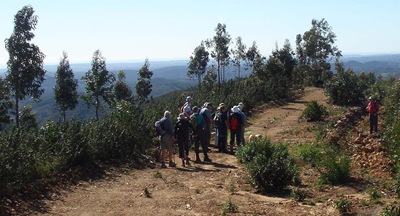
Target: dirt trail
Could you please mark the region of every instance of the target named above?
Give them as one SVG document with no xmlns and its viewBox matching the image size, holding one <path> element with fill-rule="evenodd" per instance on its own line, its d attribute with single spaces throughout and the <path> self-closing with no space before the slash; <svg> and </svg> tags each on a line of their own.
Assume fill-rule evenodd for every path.
<svg viewBox="0 0 400 216">
<path fill-rule="evenodd" d="M 209 164 L 194 164 L 190 167 L 182 167 L 177 159 L 178 168 L 159 169 L 161 168 L 138 170 L 110 171 L 105 179 L 88 182 L 82 182 L 59 195 L 55 195 L 53 200 L 45 201 L 48 207 L 46 215 L 220 215 L 224 205 L 230 199 L 237 207 L 236 215 L 337 215 L 331 201 L 327 198 L 315 205 L 303 205 L 289 198 L 257 194 L 246 179 L 246 173 L 244 168 L 233 155 L 217 153 L 215 148 L 209 156 L 214 161 Z M 251 124 L 248 128 L 247 135 L 254 134 L 261 134 L 274 141 L 283 141 L 291 143 L 303 143 L 313 138 L 314 134 L 306 132 L 305 128 L 312 126 L 305 122 L 299 122 L 298 118 L 305 107 L 305 103 L 314 100 L 324 104 L 326 99 L 321 89 L 313 88 L 307 88 L 303 97 L 284 106 L 273 108 L 267 108 L 251 120 Z M 150 194 L 151 198 L 147 198 L 145 194 L 146 187 Z"/>
</svg>

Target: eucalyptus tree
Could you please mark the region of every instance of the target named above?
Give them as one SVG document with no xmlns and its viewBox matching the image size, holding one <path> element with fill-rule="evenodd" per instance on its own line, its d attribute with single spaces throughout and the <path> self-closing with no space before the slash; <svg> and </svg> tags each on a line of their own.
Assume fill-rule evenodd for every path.
<svg viewBox="0 0 400 216">
<path fill-rule="evenodd" d="M 63 121 L 66 122 L 66 111 L 75 109 L 75 108 L 78 103 L 78 94 L 77 90 L 78 84 L 78 80 L 74 79 L 74 75 L 73 71 L 70 66 L 67 53 L 63 51 L 63 57 L 61 58 L 55 75 L 56 81 L 55 87 L 53 88 L 55 96 L 56 103 L 62 112 L 63 116 Z"/>
<path fill-rule="evenodd" d="M 10 37 L 5 40 L 5 47 L 9 54 L 9 59 L 7 63 L 7 67 L 6 78 L 10 91 L 14 98 L 15 102 L 15 106 L 16 126 L 19 127 L 19 101 L 24 100 L 26 96 L 30 96 L 35 101 L 39 100 L 44 91 L 41 87 L 46 72 L 43 68 L 43 61 L 45 56 L 35 44 L 31 43 L 31 41 L 35 36 L 33 32 L 36 28 L 38 21 L 38 16 L 34 14 L 34 9 L 30 6 L 25 6 L 16 13 L 14 20 L 14 30 Z"/>
<path fill-rule="evenodd" d="M 211 52 L 211 57 L 212 57 L 216 60 L 217 64 L 217 70 L 218 84 L 220 87 L 221 83 L 221 79 L 223 82 L 225 77 L 223 73 L 225 71 L 225 67 L 228 66 L 229 62 L 230 56 L 229 46 L 231 42 L 231 37 L 226 30 L 226 25 L 224 24 L 218 23 L 217 27 L 215 29 L 216 34 L 213 38 L 212 40 L 208 40 L 207 42 L 207 46 L 209 47 L 213 47 L 213 50 Z"/>
<path fill-rule="evenodd" d="M 202 76 L 204 76 L 206 72 L 208 61 L 209 63 L 209 53 L 204 45 L 203 40 L 200 45 L 196 47 L 192 55 L 188 64 L 188 70 L 187 75 L 190 77 L 196 76 L 198 80 L 198 85 L 200 88 L 201 84 L 201 80 Z"/>
<path fill-rule="evenodd" d="M 241 66 L 244 61 L 246 61 L 246 45 L 242 43 L 242 39 L 240 36 L 236 38 L 236 45 L 235 49 L 232 49 L 231 52 L 233 56 L 233 61 L 232 59 L 233 65 L 237 67 L 238 75 L 239 79 L 241 77 L 240 70 L 241 70 Z"/>
<path fill-rule="evenodd" d="M 122 101 L 120 100 L 128 101 L 132 103 L 133 101 L 133 97 L 132 90 L 131 90 L 126 82 L 126 75 L 124 71 L 122 70 L 121 69 L 118 73 L 118 77 L 117 81 L 114 86 L 114 91 L 115 97 L 117 101 Z"/>
<path fill-rule="evenodd" d="M 332 29 L 328 23 L 325 19 L 319 20 L 312 19 L 312 26 L 310 30 L 305 32 L 302 36 L 298 34 L 296 38 L 297 53 L 299 60 L 299 66 L 304 68 L 307 72 L 308 84 L 317 85 L 322 83 L 332 75 L 330 62 L 335 58 L 337 61 L 341 56 L 341 51 L 335 46 L 336 36 Z"/>
<path fill-rule="evenodd" d="M 100 50 L 96 50 L 93 55 L 92 62 L 91 64 L 92 68 L 86 72 L 85 76 L 82 77 L 82 79 L 86 84 L 85 91 L 86 95 L 82 96 L 82 97 L 86 102 L 89 106 L 94 104 L 96 112 L 96 119 L 99 120 L 99 110 L 101 107 L 101 100 L 105 101 L 110 106 L 114 100 L 113 88 L 113 84 L 115 81 L 115 76 L 107 70 L 105 58 L 101 54 Z"/>
<path fill-rule="evenodd" d="M 152 90 L 151 77 L 153 76 L 153 72 L 149 70 L 149 63 L 148 59 L 146 59 L 144 64 L 138 72 L 138 80 L 136 86 L 136 91 L 139 103 L 142 103 L 147 101 L 150 94 Z"/>
<path fill-rule="evenodd" d="M 278 49 L 278 46 L 272 53 L 272 57 L 273 57 L 277 59 L 283 64 L 284 68 L 283 74 L 282 75 L 286 77 L 289 82 L 288 84 L 289 86 L 292 81 L 292 77 L 294 68 L 296 67 L 297 61 L 295 57 L 295 54 L 291 47 L 290 43 L 288 39 L 286 39 L 282 49 Z"/>
<path fill-rule="evenodd" d="M 252 46 L 249 47 L 245 55 L 246 55 L 246 67 L 251 68 L 252 68 L 252 72 L 250 73 L 253 73 L 255 64 L 256 64 L 256 61 L 259 61 L 262 57 L 258 48 L 255 41 L 253 41 Z"/>
</svg>

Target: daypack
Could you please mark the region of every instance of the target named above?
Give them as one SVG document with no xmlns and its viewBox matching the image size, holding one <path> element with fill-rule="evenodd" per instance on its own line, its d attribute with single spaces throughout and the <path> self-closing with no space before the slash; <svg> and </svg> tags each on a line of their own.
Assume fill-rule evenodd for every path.
<svg viewBox="0 0 400 216">
<path fill-rule="evenodd" d="M 165 120 L 161 119 L 155 122 L 155 130 L 157 135 L 161 136 L 165 134 L 166 133 L 164 124 Z"/>
<path fill-rule="evenodd" d="M 230 117 L 230 130 L 238 130 L 239 126 L 239 123 L 237 114 L 233 113 L 232 113 Z"/>
<path fill-rule="evenodd" d="M 183 105 L 182 105 L 180 109 L 180 113 L 183 113 L 184 111 L 185 104 Z"/>
<path fill-rule="evenodd" d="M 378 105 L 375 101 L 375 103 L 369 104 L 367 108 L 367 111 L 370 113 L 376 113 L 378 110 Z"/>
<path fill-rule="evenodd" d="M 190 118 L 190 122 L 192 125 L 194 129 L 195 130 L 196 130 L 197 124 L 197 120 L 195 116 L 196 115 L 192 115 Z"/>
<path fill-rule="evenodd" d="M 203 118 L 202 119 L 202 115 L 198 114 L 194 114 L 193 117 L 192 121 L 191 122 L 194 128 L 195 129 L 199 127 L 204 129 L 206 125 L 205 126 L 205 122 Z"/>
<path fill-rule="evenodd" d="M 202 109 L 201 111 L 201 115 L 202 115 L 204 120 L 206 124 L 207 124 L 211 123 L 208 121 L 210 121 L 208 116 L 206 114 L 205 109 Z"/>
<path fill-rule="evenodd" d="M 217 128 L 221 127 L 223 122 L 222 121 L 221 117 L 221 113 L 216 113 L 213 119 L 214 127 Z"/>
</svg>

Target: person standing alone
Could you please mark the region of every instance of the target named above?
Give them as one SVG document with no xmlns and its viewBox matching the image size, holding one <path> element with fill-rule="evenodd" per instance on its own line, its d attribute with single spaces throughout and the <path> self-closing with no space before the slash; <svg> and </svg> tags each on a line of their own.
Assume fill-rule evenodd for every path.
<svg viewBox="0 0 400 216">
<path fill-rule="evenodd" d="M 366 109 L 369 114 L 370 131 L 370 135 L 371 134 L 378 131 L 378 116 L 379 106 L 377 102 L 376 101 L 374 96 L 370 96 L 369 98 L 369 102 Z"/>
</svg>

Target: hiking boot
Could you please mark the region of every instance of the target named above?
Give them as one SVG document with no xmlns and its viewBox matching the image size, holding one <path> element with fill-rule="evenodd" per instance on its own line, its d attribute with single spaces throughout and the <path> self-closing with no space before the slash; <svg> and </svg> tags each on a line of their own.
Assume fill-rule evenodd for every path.
<svg viewBox="0 0 400 216">
<path fill-rule="evenodd" d="M 212 160 L 207 156 L 204 157 L 204 162 L 212 162 Z"/>
<path fill-rule="evenodd" d="M 185 161 L 186 160 L 182 159 L 182 167 L 185 167 Z"/>
<path fill-rule="evenodd" d="M 161 167 L 162 168 L 167 168 L 167 165 L 166 167 L 165 162 L 162 162 Z"/>
<path fill-rule="evenodd" d="M 201 163 L 202 162 L 197 154 L 196 157 L 195 163 Z"/>
<path fill-rule="evenodd" d="M 191 164 L 188 158 L 186 160 L 186 165 L 190 166 Z"/>
<path fill-rule="evenodd" d="M 170 161 L 169 163 L 169 167 L 176 167 L 176 164 L 174 162 Z"/>
</svg>

